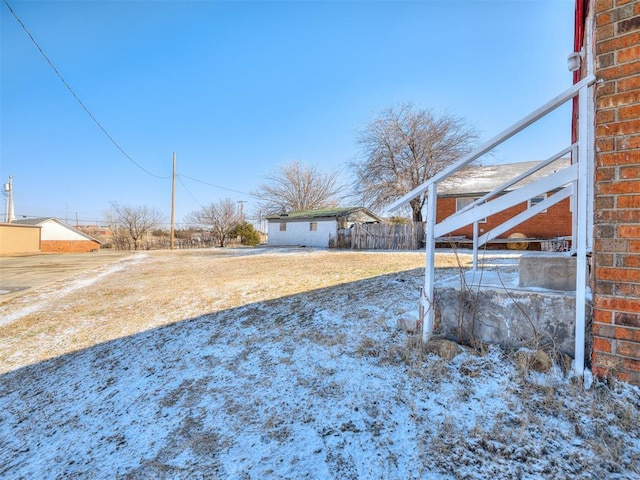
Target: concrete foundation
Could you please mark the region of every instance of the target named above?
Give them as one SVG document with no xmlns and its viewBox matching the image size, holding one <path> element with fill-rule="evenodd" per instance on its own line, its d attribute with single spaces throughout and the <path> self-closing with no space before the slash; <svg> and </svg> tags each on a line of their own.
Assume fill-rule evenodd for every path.
<svg viewBox="0 0 640 480">
<path fill-rule="evenodd" d="M 519 287 L 538 287 L 552 290 L 569 291 L 575 291 L 576 287 L 576 257 L 563 254 L 553 253 L 538 252 L 525 254 L 520 257 L 520 266 Z"/>
<path fill-rule="evenodd" d="M 573 357 L 575 345 L 575 292 L 551 290 L 529 287 L 521 287 L 517 271 L 499 273 L 495 271 L 475 272 L 471 271 L 462 276 L 458 275 L 437 283 L 435 287 L 435 295 L 436 333 L 453 340 L 465 342 L 475 339 L 487 343 L 497 344 L 508 347 L 523 347 L 538 348 L 544 346 L 550 346 Z M 584 306 L 587 310 L 587 319 L 591 319 L 591 304 Z"/>
</svg>

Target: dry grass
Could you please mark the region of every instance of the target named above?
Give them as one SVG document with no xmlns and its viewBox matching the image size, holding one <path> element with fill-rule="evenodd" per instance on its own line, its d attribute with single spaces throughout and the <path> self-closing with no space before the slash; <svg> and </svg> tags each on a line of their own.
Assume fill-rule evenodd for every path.
<svg viewBox="0 0 640 480">
<path fill-rule="evenodd" d="M 34 311 L 7 325 L 0 326 L 0 347 L 4 354 L 0 360 L 0 373 L 107 341 L 199 316 L 301 293 L 331 287 L 381 275 L 425 267 L 423 253 L 375 253 L 340 251 L 296 251 L 293 256 L 264 252 L 256 256 L 252 250 L 215 250 L 165 251 L 145 253 L 146 258 L 136 260 L 136 265 L 116 271 L 86 288 L 81 288 L 54 299 L 47 298 L 47 309 Z M 0 317 L 40 302 L 40 298 L 53 296 L 68 284 L 67 280 L 37 290 L 0 307 Z M 456 265 L 454 258 L 439 259 L 447 267 Z M 90 272 L 73 278 L 80 279 L 95 272 Z"/>
</svg>

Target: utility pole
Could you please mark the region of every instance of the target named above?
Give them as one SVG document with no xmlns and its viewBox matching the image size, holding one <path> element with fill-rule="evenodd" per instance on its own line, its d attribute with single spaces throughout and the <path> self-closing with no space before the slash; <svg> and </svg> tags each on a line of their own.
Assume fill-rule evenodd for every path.
<svg viewBox="0 0 640 480">
<path fill-rule="evenodd" d="M 175 191 L 176 169 L 176 154 L 177 153 L 173 152 L 173 163 L 172 186 L 172 191 L 171 212 L 171 216 L 170 239 L 170 249 L 173 250 L 174 248 L 174 240 L 175 230 L 174 226 L 175 212 Z"/>
<path fill-rule="evenodd" d="M 7 202 L 5 220 L 6 223 L 11 223 L 14 218 L 13 196 L 13 192 L 12 181 L 13 178 L 10 174 L 9 178 L 9 182 L 4 185 L 4 194 L 8 197 Z"/>
<path fill-rule="evenodd" d="M 240 223 L 243 224 L 244 224 L 243 207 L 244 203 L 248 202 L 244 200 L 241 200 L 236 202 L 240 204 Z"/>
</svg>

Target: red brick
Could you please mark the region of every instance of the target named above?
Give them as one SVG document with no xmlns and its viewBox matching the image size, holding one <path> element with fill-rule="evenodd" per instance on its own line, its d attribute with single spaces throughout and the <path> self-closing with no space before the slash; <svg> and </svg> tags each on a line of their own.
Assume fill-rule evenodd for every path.
<svg viewBox="0 0 640 480">
<path fill-rule="evenodd" d="M 640 149 L 640 135 L 631 136 L 621 137 L 615 139 L 615 147 L 617 150 L 621 150 Z"/>
<path fill-rule="evenodd" d="M 609 325 L 605 325 L 598 323 L 594 323 L 593 328 L 593 334 L 600 337 L 612 339 L 616 338 L 616 327 Z M 624 331 L 629 330 L 623 328 Z"/>
<path fill-rule="evenodd" d="M 640 118 L 640 104 L 636 104 L 631 106 L 623 107 L 619 108 L 617 113 L 618 117 L 618 120 L 622 121 L 627 120 L 636 119 Z"/>
<path fill-rule="evenodd" d="M 623 296 L 630 296 L 640 298 L 640 285 L 636 284 L 624 283 L 620 283 L 615 285 L 615 294 Z"/>
<path fill-rule="evenodd" d="M 621 181 L 601 184 L 598 189 L 598 193 L 603 194 L 627 194 L 640 192 L 640 180 L 627 180 L 625 181 Z"/>
<path fill-rule="evenodd" d="M 632 166 L 624 166 L 619 168 L 619 177 L 624 180 L 631 179 L 636 179 L 640 178 L 640 165 L 634 165 Z"/>
<path fill-rule="evenodd" d="M 593 315 L 593 321 L 605 324 L 613 324 L 613 315 L 611 311 L 594 308 Z"/>
<path fill-rule="evenodd" d="M 594 299 L 594 307 L 601 309 L 620 311 L 633 312 L 640 312 L 640 299 L 627 299 L 612 297 L 605 297 L 599 296 Z"/>
<path fill-rule="evenodd" d="M 596 0 L 595 5 L 595 9 L 593 10 L 597 13 L 600 13 L 613 8 L 613 0 Z"/>
<path fill-rule="evenodd" d="M 596 195 L 595 202 L 595 208 L 599 210 L 615 208 L 616 204 L 615 201 L 617 197 L 610 195 L 606 196 L 600 195 Z"/>
<path fill-rule="evenodd" d="M 629 252 L 629 241 L 620 239 L 595 239 L 595 251 L 613 253 L 624 253 Z"/>
<path fill-rule="evenodd" d="M 623 63 L 629 61 L 637 61 L 640 57 L 640 45 L 636 45 L 622 50 L 617 51 L 617 63 Z"/>
<path fill-rule="evenodd" d="M 609 109 L 615 107 L 636 104 L 640 102 L 640 91 L 633 91 L 629 92 L 615 94 L 603 96 L 600 96 L 597 101 L 597 109 Z"/>
<path fill-rule="evenodd" d="M 616 347 L 616 354 L 624 356 L 633 358 L 640 359 L 640 343 L 623 341 L 618 341 Z M 599 349 L 602 351 L 606 351 L 605 349 Z M 595 338 L 594 341 L 595 344 Z"/>
<path fill-rule="evenodd" d="M 598 77 L 605 80 L 609 80 L 625 78 L 640 73 L 640 62 L 633 62 L 602 69 L 598 71 Z"/>
<path fill-rule="evenodd" d="M 628 195 L 622 196 L 617 197 L 617 201 L 616 206 L 619 208 L 640 208 L 640 195 Z"/>
<path fill-rule="evenodd" d="M 635 0 L 616 0 L 615 4 L 616 6 L 620 6 L 632 2 L 637 1 Z M 596 7 L 596 11 L 598 11 L 597 9 Z"/>
<path fill-rule="evenodd" d="M 640 328 L 640 314 L 638 313 L 616 312 L 614 315 L 614 321 L 616 325 L 621 326 L 626 326 L 636 328 Z"/>
<path fill-rule="evenodd" d="M 597 15 L 596 21 L 596 25 L 598 26 L 602 26 L 613 22 L 612 15 L 608 12 L 606 13 L 602 13 Z"/>
<path fill-rule="evenodd" d="M 617 229 L 617 234 L 618 238 L 622 238 L 639 239 L 640 237 L 640 225 L 619 225 Z"/>
<path fill-rule="evenodd" d="M 640 330 L 630 328 L 626 328 L 616 327 L 614 330 L 614 335 L 615 339 L 628 340 L 636 342 L 640 342 Z"/>
<path fill-rule="evenodd" d="M 618 372 L 617 376 L 616 378 L 621 381 L 630 384 L 636 385 L 640 385 L 640 374 L 636 373 L 622 372 Z"/>
<path fill-rule="evenodd" d="M 640 88 L 640 75 L 632 76 L 628 78 L 621 79 L 617 81 L 617 88 L 618 92 L 624 92 Z"/>
<path fill-rule="evenodd" d="M 628 252 L 633 253 L 640 253 L 640 241 L 633 240 L 628 242 L 627 249 L 628 247 Z"/>
<path fill-rule="evenodd" d="M 632 358 L 625 358 L 627 359 L 623 359 L 622 368 L 623 369 L 629 372 L 640 372 L 640 360 L 639 360 Z"/>
<path fill-rule="evenodd" d="M 615 144 L 614 139 L 612 138 L 608 138 L 604 139 L 598 139 L 596 142 L 596 151 L 601 152 L 609 152 L 614 150 Z"/>
<path fill-rule="evenodd" d="M 91 252 L 100 249 L 100 245 L 98 242 L 87 240 L 64 241 L 60 240 L 41 240 L 41 251 L 44 253 L 76 253 Z"/>
<path fill-rule="evenodd" d="M 625 267 L 636 268 L 640 268 L 640 256 L 638 255 L 622 255 L 621 257 L 623 263 Z"/>
<path fill-rule="evenodd" d="M 611 348 L 611 342 L 608 340 L 602 338 L 596 337 L 593 340 L 593 349 L 597 351 L 602 352 L 611 353 L 612 349 Z"/>
<path fill-rule="evenodd" d="M 598 125 L 596 128 L 596 133 L 597 137 L 603 137 L 623 135 L 634 135 L 640 132 L 640 120 L 627 120 L 612 123 L 605 125 Z"/>
<path fill-rule="evenodd" d="M 621 21 L 617 25 L 617 30 L 619 34 L 621 34 L 629 32 L 640 29 L 640 17 L 636 17 Z"/>
<path fill-rule="evenodd" d="M 625 223 L 640 222 L 640 210 L 624 210 L 618 209 L 616 210 L 597 210 L 594 212 L 595 216 L 595 222 L 599 224 L 604 223 Z"/>
<path fill-rule="evenodd" d="M 596 270 L 597 280 L 607 280 L 625 282 L 640 282 L 640 270 L 624 269 L 619 268 L 601 267 Z"/>
<path fill-rule="evenodd" d="M 616 109 L 611 108 L 607 110 L 601 110 L 596 111 L 595 120 L 596 124 L 599 125 L 612 123 L 616 121 Z M 604 98 L 611 98 L 608 96 Z"/>
<path fill-rule="evenodd" d="M 635 32 L 630 34 L 615 37 L 610 40 L 599 42 L 596 45 L 596 54 L 598 55 L 609 52 L 614 51 L 621 50 L 628 47 L 635 45 L 640 44 L 640 33 Z"/>
</svg>

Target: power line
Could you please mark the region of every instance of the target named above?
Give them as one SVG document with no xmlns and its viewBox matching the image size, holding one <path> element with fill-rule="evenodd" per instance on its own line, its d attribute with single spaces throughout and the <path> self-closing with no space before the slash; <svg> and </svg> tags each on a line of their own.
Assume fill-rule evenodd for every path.
<svg viewBox="0 0 640 480">
<path fill-rule="evenodd" d="M 171 178 L 171 176 L 162 176 L 156 175 L 146 169 L 127 154 L 124 150 L 115 140 L 95 117 L 84 104 L 82 101 L 62 76 L 53 63 L 45 53 L 33 36 L 22 21 L 17 15 L 7 0 L 2 0 L 17 21 L 35 46 L 64 85 L 69 91 L 75 99 L 93 121 L 105 135 L 125 157 L 140 169 L 149 175 L 156 178 L 163 179 Z"/>
<path fill-rule="evenodd" d="M 201 204 L 186 186 L 180 177 L 180 175 L 177 175 L 178 180 L 192 199 L 201 207 L 204 208 L 204 205 Z"/>
<path fill-rule="evenodd" d="M 259 199 L 262 198 L 257 195 L 232 189 L 209 183 L 202 180 L 185 175 L 179 174 L 176 176 L 181 177 L 200 183 L 216 188 L 248 196 Z"/>
</svg>

